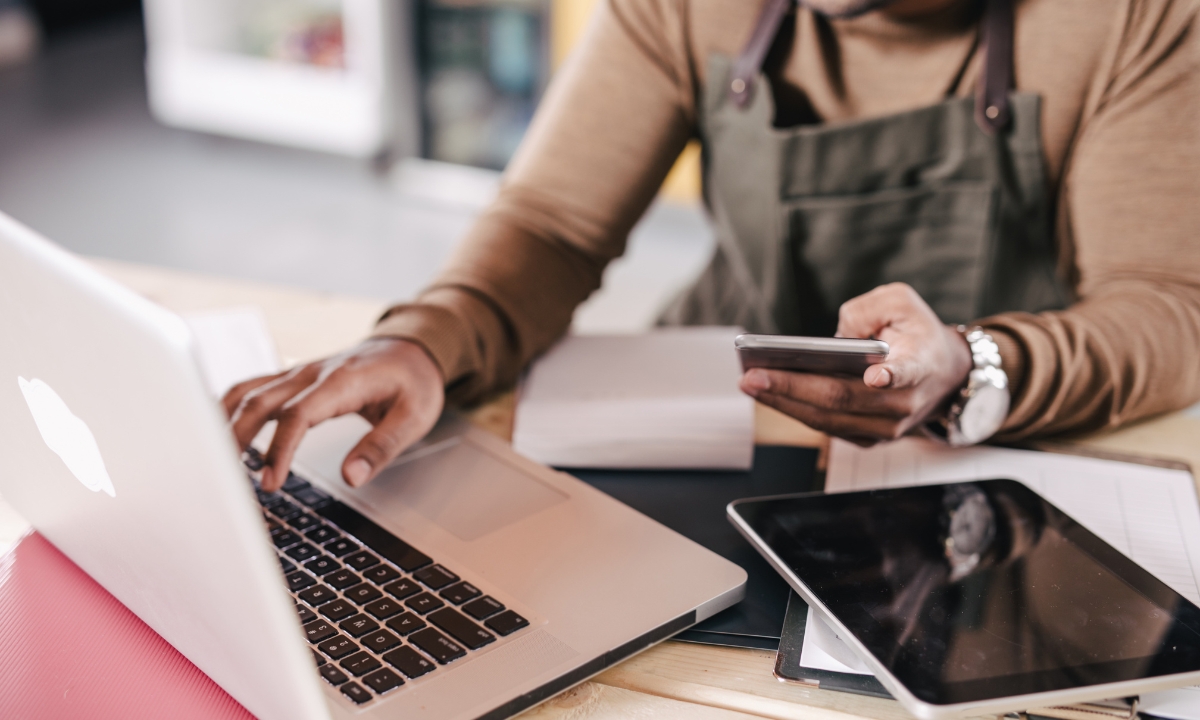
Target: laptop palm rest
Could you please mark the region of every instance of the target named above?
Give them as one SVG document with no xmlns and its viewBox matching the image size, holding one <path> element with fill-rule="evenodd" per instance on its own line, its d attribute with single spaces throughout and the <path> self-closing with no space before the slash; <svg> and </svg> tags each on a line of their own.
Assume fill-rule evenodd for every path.
<svg viewBox="0 0 1200 720">
<path fill-rule="evenodd" d="M 410 449 L 369 484 L 354 494 L 385 517 L 393 510 L 401 508 L 414 511 L 462 541 L 471 542 L 567 500 L 568 496 L 469 442 L 464 442 L 452 432 L 453 427 L 436 429 L 429 438 Z M 296 455 L 300 463 L 328 481 L 341 482 L 341 464 L 346 454 L 371 427 L 359 416 L 345 416 L 312 428 Z"/>
<path fill-rule="evenodd" d="M 472 444 L 451 440 L 389 467 L 359 494 L 378 511 L 385 513 L 396 504 L 412 509 L 461 540 L 470 542 L 567 500 L 566 495 L 511 466 Z"/>
</svg>

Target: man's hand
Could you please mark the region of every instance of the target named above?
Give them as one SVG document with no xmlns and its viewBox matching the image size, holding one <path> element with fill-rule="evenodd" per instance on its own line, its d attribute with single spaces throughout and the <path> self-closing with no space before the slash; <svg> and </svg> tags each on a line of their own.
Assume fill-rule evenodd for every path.
<svg viewBox="0 0 1200 720">
<path fill-rule="evenodd" d="M 909 285 L 897 283 L 879 287 L 842 305 L 839 312 L 838 337 L 877 338 L 890 344 L 888 360 L 867 369 L 862 378 L 847 378 L 773 370 L 752 369 L 745 373 L 739 385 L 744 392 L 816 429 L 866 446 L 900 437 L 925 420 L 965 383 L 973 364 L 970 349 L 963 337 L 953 328 L 944 324 Z"/>
<path fill-rule="evenodd" d="M 245 449 L 268 421 L 277 420 L 277 427 L 267 455 L 261 483 L 264 490 L 277 491 L 286 479 L 296 450 L 308 429 L 328 419 L 356 412 L 375 426 L 348 454 L 341 469 L 345 482 L 356 487 L 365 484 L 401 452 L 430 431 L 440 415 L 444 404 L 444 381 L 436 364 L 420 345 L 400 339 L 374 338 L 343 354 L 274 375 L 250 380 L 234 386 L 222 400 L 239 446 Z"/>
</svg>

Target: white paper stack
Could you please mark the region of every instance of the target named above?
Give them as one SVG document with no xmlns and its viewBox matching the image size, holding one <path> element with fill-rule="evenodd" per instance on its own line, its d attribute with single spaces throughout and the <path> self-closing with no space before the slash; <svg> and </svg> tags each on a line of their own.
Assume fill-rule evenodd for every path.
<svg viewBox="0 0 1200 720">
<path fill-rule="evenodd" d="M 220 398 L 236 383 L 255 377 L 274 373 L 280 370 L 277 352 L 262 311 L 258 307 L 246 306 L 190 313 L 183 316 L 194 337 L 197 361 L 213 395 Z"/>
<path fill-rule="evenodd" d="M 563 340 L 534 365 L 521 388 L 516 412 L 513 448 L 540 462 L 561 467 L 665 469 L 670 468 L 748 469 L 752 463 L 754 428 L 754 402 L 736 387 L 741 373 L 733 341 L 738 328 L 667 328 L 640 335 L 572 336 Z"/>
</svg>

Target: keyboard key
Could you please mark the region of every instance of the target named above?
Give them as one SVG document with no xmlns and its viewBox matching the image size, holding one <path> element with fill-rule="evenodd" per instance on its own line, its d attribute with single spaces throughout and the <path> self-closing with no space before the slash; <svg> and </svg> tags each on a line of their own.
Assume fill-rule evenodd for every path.
<svg viewBox="0 0 1200 720">
<path fill-rule="evenodd" d="M 299 571 L 286 575 L 286 580 L 288 584 L 289 588 L 292 592 L 297 592 L 316 583 L 316 581 L 306 573 Z"/>
<path fill-rule="evenodd" d="M 287 555 L 297 562 L 302 562 L 316 556 L 320 553 L 314 546 L 307 543 L 303 543 L 298 545 L 293 546 L 285 551 Z"/>
<path fill-rule="evenodd" d="M 502 636 L 506 636 L 511 634 L 516 631 L 529 625 L 528 621 L 519 615 L 512 611 L 508 610 L 493 617 L 485 621 L 485 625 Z"/>
<path fill-rule="evenodd" d="M 392 567 L 385 565 L 378 565 L 363 572 L 363 576 L 367 579 L 379 585 L 383 585 L 392 581 L 400 577 L 400 573 Z"/>
<path fill-rule="evenodd" d="M 295 517 L 289 521 L 290 526 L 297 531 L 304 532 L 320 524 L 320 522 L 317 518 L 310 514 L 305 513 Z"/>
<path fill-rule="evenodd" d="M 382 597 L 381 591 L 371 584 L 366 583 L 362 583 L 343 591 L 346 597 L 352 601 L 362 605 Z"/>
<path fill-rule="evenodd" d="M 481 591 L 477 588 L 464 581 L 450 586 L 439 592 L 440 596 L 448 600 L 455 605 L 460 605 L 480 595 Z"/>
<path fill-rule="evenodd" d="M 354 615 L 358 613 L 357 607 L 345 600 L 340 599 L 329 603 L 319 608 L 320 613 L 334 622 L 338 622 L 346 618 Z"/>
<path fill-rule="evenodd" d="M 338 598 L 336 592 L 332 589 L 324 585 L 318 584 L 299 593 L 298 596 L 307 603 L 315 607 Z"/>
<path fill-rule="evenodd" d="M 257 488 L 255 494 L 261 506 L 269 508 L 274 505 L 287 500 L 286 496 L 281 493 L 269 493 Z"/>
<path fill-rule="evenodd" d="M 382 653 L 400 644 L 401 639 L 386 630 L 380 630 L 368 634 L 361 639 L 361 643 L 376 653 Z"/>
<path fill-rule="evenodd" d="M 341 635 L 336 636 L 325 640 L 318 644 L 318 647 L 327 655 L 336 660 L 359 651 L 359 646 L 351 640 Z"/>
<path fill-rule="evenodd" d="M 404 636 L 426 627 L 426 623 L 414 613 L 407 613 L 393 618 L 387 622 L 387 626 L 401 635 Z"/>
<path fill-rule="evenodd" d="M 279 522 L 264 515 L 266 522 L 267 528 L 270 534 L 274 535 L 276 531 L 283 531 L 284 527 Z"/>
<path fill-rule="evenodd" d="M 293 503 L 284 500 L 269 506 L 269 509 L 275 516 L 285 521 L 285 522 L 302 513 L 302 509 Z"/>
<path fill-rule="evenodd" d="M 265 463 L 261 454 L 255 448 L 249 448 L 242 454 L 242 459 L 247 468 L 253 471 L 259 471 L 264 467 Z"/>
<path fill-rule="evenodd" d="M 375 631 L 380 627 L 378 623 L 366 615 L 362 614 L 358 614 L 339 623 L 339 627 L 344 631 L 356 638 Z"/>
<path fill-rule="evenodd" d="M 332 664 L 325 664 L 319 668 L 319 672 L 324 679 L 332 685 L 336 686 L 345 682 L 349 679 L 347 675 L 340 670 L 339 668 Z"/>
<path fill-rule="evenodd" d="M 341 537 L 340 533 L 328 526 L 323 524 L 305 532 L 305 537 L 314 543 L 321 544 Z"/>
<path fill-rule="evenodd" d="M 310 643 L 317 643 L 331 637 L 338 632 L 324 620 L 318 619 L 304 625 L 306 637 Z"/>
<path fill-rule="evenodd" d="M 279 559 L 282 570 L 285 574 L 285 575 L 295 570 L 297 566 L 285 557 L 279 555 Z"/>
<path fill-rule="evenodd" d="M 490 596 L 484 596 L 467 604 L 462 608 L 464 612 L 477 620 L 482 620 L 504 610 L 505 606 Z"/>
<path fill-rule="evenodd" d="M 342 659 L 339 664 L 357 677 L 359 677 L 380 667 L 381 663 L 376 658 L 365 652 L 360 652 Z"/>
<path fill-rule="evenodd" d="M 357 704 L 363 704 L 371 700 L 371 696 L 369 692 L 356 683 L 351 682 L 342 686 L 341 692 Z"/>
<path fill-rule="evenodd" d="M 387 668 L 383 668 L 364 677 L 361 681 L 377 693 L 381 695 L 404 684 L 403 679 L 395 672 Z"/>
<path fill-rule="evenodd" d="M 312 650 L 312 654 L 316 665 L 319 667 L 327 663 L 328 662 L 326 658 L 315 650 Z"/>
<path fill-rule="evenodd" d="M 272 540 L 276 547 L 282 549 L 286 548 L 301 542 L 302 538 L 293 532 L 287 531 L 283 531 L 273 535 Z"/>
<path fill-rule="evenodd" d="M 443 630 L 471 650 L 476 650 L 496 640 L 494 636 L 454 609 L 447 607 L 432 613 L 427 618 L 429 622 Z"/>
<path fill-rule="evenodd" d="M 320 576 L 341 569 L 340 564 L 331 558 L 324 556 L 319 556 L 305 563 L 305 568 L 314 574 Z"/>
<path fill-rule="evenodd" d="M 337 557 L 340 557 L 359 550 L 360 546 L 344 538 L 342 538 L 326 544 L 322 547 L 329 553 Z"/>
<path fill-rule="evenodd" d="M 289 493 L 293 493 L 306 488 L 311 487 L 310 483 L 300 478 L 293 473 L 290 472 L 282 487 L 286 491 Z"/>
<path fill-rule="evenodd" d="M 384 660 L 401 671 L 406 676 L 413 679 L 423 676 L 436 668 L 434 664 L 411 648 L 406 646 L 390 651 L 382 656 Z"/>
<path fill-rule="evenodd" d="M 427 592 L 415 596 L 405 601 L 406 606 L 421 614 L 425 614 L 438 609 L 444 606 L 443 602 Z"/>
<path fill-rule="evenodd" d="M 421 588 L 417 584 L 406 578 L 384 586 L 383 589 L 390 594 L 398 599 L 402 600 L 420 592 Z"/>
<path fill-rule="evenodd" d="M 385 597 L 365 605 L 364 609 L 377 619 L 385 620 L 399 613 L 403 609 L 398 602 L 390 598 Z"/>
<path fill-rule="evenodd" d="M 348 506 L 338 501 L 333 501 L 315 510 L 318 514 L 335 524 L 346 532 L 354 536 L 376 553 L 406 572 L 410 572 L 429 564 L 433 561 L 427 556 L 404 542 Z"/>
<path fill-rule="evenodd" d="M 313 509 L 317 509 L 330 502 L 330 496 L 323 492 L 312 487 L 292 493 L 292 497 L 301 503 Z"/>
<path fill-rule="evenodd" d="M 439 565 L 434 565 L 413 573 L 413 577 L 434 590 L 438 590 L 446 586 L 459 580 L 458 576 Z"/>
<path fill-rule="evenodd" d="M 301 623 L 306 624 L 317 618 L 317 615 L 310 609 L 302 604 L 296 604 L 296 607 Z"/>
<path fill-rule="evenodd" d="M 325 582 L 339 590 L 343 590 L 347 588 L 358 584 L 362 582 L 360 578 L 352 572 L 345 569 L 337 571 L 326 575 L 322 578 Z"/>
<path fill-rule="evenodd" d="M 343 562 L 347 565 L 357 570 L 361 571 L 374 565 L 379 564 L 379 559 L 370 553 L 365 551 L 360 551 L 343 557 Z"/>
<path fill-rule="evenodd" d="M 432 628 L 427 628 L 410 635 L 410 642 L 431 656 L 441 664 L 446 664 L 465 655 L 465 650 L 456 643 Z"/>
</svg>

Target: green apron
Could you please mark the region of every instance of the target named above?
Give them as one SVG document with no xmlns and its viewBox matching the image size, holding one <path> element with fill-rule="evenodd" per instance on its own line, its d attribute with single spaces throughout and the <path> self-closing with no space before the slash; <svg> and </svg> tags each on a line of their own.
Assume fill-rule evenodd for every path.
<svg viewBox="0 0 1200 720">
<path fill-rule="evenodd" d="M 840 304 L 880 285 L 895 282 L 909 283 L 946 323 L 959 324 L 1002 311 L 1040 311 L 1065 307 L 1069 295 L 1057 277 L 1051 202 L 1041 148 L 1039 96 L 1012 92 L 1012 0 L 988 0 L 981 23 L 982 42 L 986 44 L 985 68 L 974 98 L 949 98 L 937 105 L 883 118 L 781 129 L 773 127 L 774 101 L 761 67 L 785 19 L 794 22 L 793 0 L 768 0 L 752 37 L 736 62 L 718 54 L 711 56 L 698 119 L 704 158 L 704 188 L 717 239 L 716 254 L 698 282 L 666 311 L 661 323 L 738 325 L 751 332 L 828 336 L 835 332 Z"/>
</svg>

